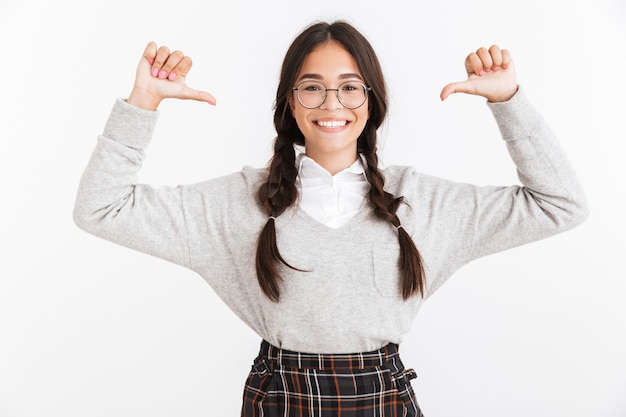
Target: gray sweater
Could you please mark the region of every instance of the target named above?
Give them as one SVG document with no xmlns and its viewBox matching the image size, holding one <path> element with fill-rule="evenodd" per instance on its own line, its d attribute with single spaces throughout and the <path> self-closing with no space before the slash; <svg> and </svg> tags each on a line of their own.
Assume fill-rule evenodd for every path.
<svg viewBox="0 0 626 417">
<path fill-rule="evenodd" d="M 277 242 L 282 255 L 290 264 L 307 272 L 282 268 L 281 300 L 277 304 L 266 298 L 258 286 L 254 261 L 257 239 L 268 217 L 256 199 L 257 190 L 267 173 L 266 169 L 245 168 L 240 172 L 192 185 L 156 188 L 138 183 L 137 177 L 159 113 L 144 111 L 118 99 L 82 178 L 75 206 L 74 220 L 83 229 L 100 237 L 173 262 L 196 271 L 231 309 L 260 336 L 276 346 L 291 350 L 324 353 L 340 353 L 375 350 L 390 342 L 400 343 L 424 300 L 417 295 L 403 302 L 399 280 L 397 231 L 392 225 L 374 217 L 368 205 L 345 225 L 337 229 L 327 227 L 316 221 L 295 205 L 277 219 Z M 449 181 L 422 174 L 409 167 L 392 166 L 384 170 L 387 191 L 407 199 L 398 212 L 404 228 L 410 233 L 425 261 L 427 280 L 427 298 L 461 266 L 476 258 L 543 238 L 574 227 L 587 217 L 587 207 L 584 194 L 573 170 L 551 131 L 520 91 L 506 103 L 488 104 L 496 119 L 523 186 L 477 186 Z"/>
</svg>

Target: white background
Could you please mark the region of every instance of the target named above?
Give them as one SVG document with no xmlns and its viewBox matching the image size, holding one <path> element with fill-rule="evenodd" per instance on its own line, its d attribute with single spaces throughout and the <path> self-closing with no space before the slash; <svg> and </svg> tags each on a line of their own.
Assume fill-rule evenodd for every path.
<svg viewBox="0 0 626 417">
<path fill-rule="evenodd" d="M 561 139 L 588 193 L 592 215 L 582 226 L 565 234 L 477 261 L 463 268 L 424 306 L 402 348 L 405 363 L 418 371 L 415 389 L 426 417 L 626 416 L 626 309 L 624 191 L 624 72 L 626 8 L 621 0 L 551 1 L 454 0 L 425 2 L 356 0 L 282 1 L 54 1 L 0 1 L 0 177 L 2 194 L 0 208 L 0 417 L 199 416 L 237 416 L 243 384 L 260 340 L 221 303 L 202 279 L 190 271 L 95 238 L 79 230 L 72 222 L 73 202 L 79 179 L 115 99 L 129 94 L 139 56 L 149 39 L 192 55 L 195 64 L 188 82 L 215 94 L 218 107 L 192 102 L 166 102 L 141 176 L 144 182 L 173 185 L 199 181 L 238 170 L 244 165 L 263 166 L 269 157 L 273 137 L 272 104 L 283 54 L 296 33 L 316 19 L 346 18 L 361 30 L 378 51 L 389 86 L 392 113 L 382 133 L 381 157 L 386 164 L 410 164 L 427 173 L 479 184 L 508 184 L 518 181 L 483 98 L 455 95 L 442 104 L 437 96 L 445 83 L 464 79 L 463 59 L 471 50 L 496 43 L 513 51 L 520 83 Z"/>
</svg>

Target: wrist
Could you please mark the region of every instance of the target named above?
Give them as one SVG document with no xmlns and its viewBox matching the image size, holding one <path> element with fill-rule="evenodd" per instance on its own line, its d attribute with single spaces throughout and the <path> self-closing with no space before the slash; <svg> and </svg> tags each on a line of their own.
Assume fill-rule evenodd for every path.
<svg viewBox="0 0 626 417">
<path fill-rule="evenodd" d="M 489 97 L 487 97 L 488 101 L 492 103 L 497 103 L 509 101 L 517 92 L 519 87 L 517 84 L 514 89 L 510 91 L 502 93 L 497 96 Z"/>
<path fill-rule="evenodd" d="M 133 88 L 127 100 L 126 99 L 127 103 L 137 107 L 145 110 L 156 111 L 162 99 L 144 90 L 136 88 Z"/>
</svg>

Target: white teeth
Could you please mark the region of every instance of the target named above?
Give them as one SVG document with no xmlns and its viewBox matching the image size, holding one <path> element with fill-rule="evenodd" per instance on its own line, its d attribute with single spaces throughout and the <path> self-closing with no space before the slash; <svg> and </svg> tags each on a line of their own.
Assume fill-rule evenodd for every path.
<svg viewBox="0 0 626 417">
<path fill-rule="evenodd" d="M 317 121 L 317 124 L 322 127 L 329 128 L 336 128 L 341 127 L 346 125 L 347 121 L 344 120 L 340 121 L 335 120 L 333 121 Z"/>
</svg>

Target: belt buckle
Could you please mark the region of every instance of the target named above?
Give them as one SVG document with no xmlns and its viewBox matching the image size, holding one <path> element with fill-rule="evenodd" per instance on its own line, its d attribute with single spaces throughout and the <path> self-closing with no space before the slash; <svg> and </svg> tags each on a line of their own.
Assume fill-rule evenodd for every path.
<svg viewBox="0 0 626 417">
<path fill-rule="evenodd" d="M 259 374 L 269 373 L 270 369 L 267 364 L 265 360 L 262 360 L 262 361 L 252 365 L 252 371 L 255 372 Z"/>
<path fill-rule="evenodd" d="M 417 378 L 417 372 L 412 368 L 407 368 L 409 369 L 404 369 L 398 373 L 392 376 L 392 382 L 398 387 L 410 385 L 410 381 Z"/>
</svg>

